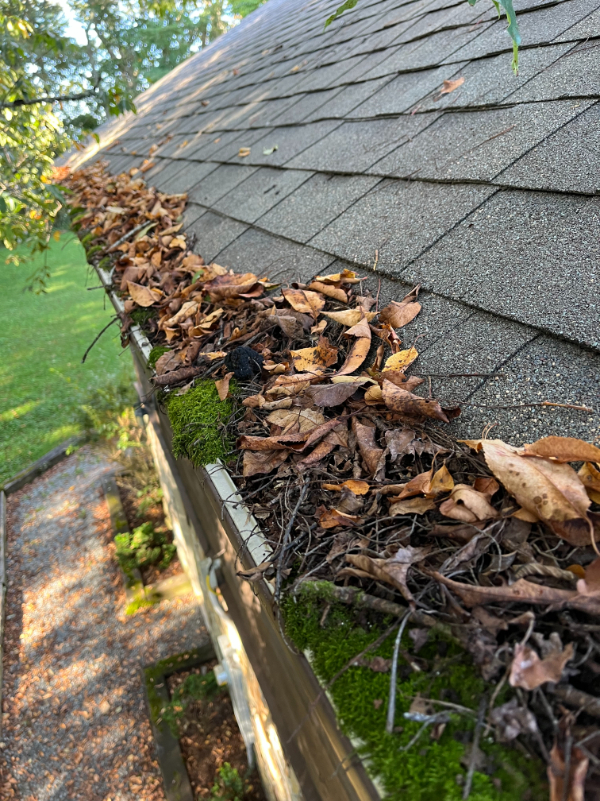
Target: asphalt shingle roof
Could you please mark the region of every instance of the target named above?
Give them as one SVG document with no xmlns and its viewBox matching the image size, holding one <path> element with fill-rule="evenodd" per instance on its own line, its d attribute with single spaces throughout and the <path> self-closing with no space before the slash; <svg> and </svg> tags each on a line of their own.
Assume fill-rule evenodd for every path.
<svg viewBox="0 0 600 801">
<path fill-rule="evenodd" d="M 386 299 L 402 297 L 408 285 L 420 281 L 426 292 L 422 313 L 403 333 L 408 344 L 418 337 L 421 373 L 502 373 L 502 377 L 432 378 L 437 395 L 465 403 L 454 430 L 478 436 L 486 422 L 498 422 L 497 435 L 518 441 L 553 432 L 593 439 L 600 438 L 600 133 L 600 0 L 524 0 L 515 2 L 523 40 L 518 77 L 511 73 L 511 41 L 492 7 L 455 0 L 363 1 L 323 31 L 323 22 L 340 0 L 270 0 L 211 46 L 181 65 L 138 99 L 138 112 L 102 127 L 100 144 L 74 159 L 106 158 L 115 172 L 135 167 L 158 144 L 147 179 L 161 191 L 190 193 L 184 224 L 195 235 L 199 254 L 235 269 L 255 269 L 279 280 L 308 277 L 332 266 L 353 266 L 369 277 L 368 286 Z M 597 413 L 522 405 L 543 401 L 592 406 Z M 465 81 L 450 94 L 440 94 L 444 79 Z"/>
</svg>

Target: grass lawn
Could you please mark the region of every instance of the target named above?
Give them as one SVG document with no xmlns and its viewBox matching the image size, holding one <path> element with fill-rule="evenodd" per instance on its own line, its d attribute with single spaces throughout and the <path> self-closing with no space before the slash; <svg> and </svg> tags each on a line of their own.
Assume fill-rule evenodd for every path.
<svg viewBox="0 0 600 801">
<path fill-rule="evenodd" d="M 24 290 L 27 278 L 36 266 L 34 262 L 17 267 L 4 264 L 5 251 L 0 255 L 0 484 L 70 436 L 78 433 L 77 408 L 92 388 L 133 372 L 129 353 L 121 350 L 117 324 L 108 329 L 89 354 L 85 364 L 81 365 L 81 358 L 94 337 L 110 319 L 113 309 L 102 290 L 86 291 L 86 286 L 99 284 L 95 274 L 89 274 L 82 246 L 73 234 L 64 234 L 59 242 L 54 242 L 48 257 L 52 272 L 45 295 L 37 295 Z"/>
</svg>

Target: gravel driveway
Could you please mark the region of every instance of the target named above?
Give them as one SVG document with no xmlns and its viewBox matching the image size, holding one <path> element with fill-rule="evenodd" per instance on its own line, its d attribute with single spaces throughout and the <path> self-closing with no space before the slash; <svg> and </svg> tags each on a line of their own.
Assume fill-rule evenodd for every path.
<svg viewBox="0 0 600 801">
<path fill-rule="evenodd" d="M 112 553 L 110 521 L 99 478 L 115 468 L 97 451 L 87 446 L 9 499 L 8 594 L 4 665 L 3 722 L 0 750 L 0 798 L 27 801 L 151 801 L 165 799 L 144 700 L 139 667 L 202 643 L 207 637 L 193 596 L 167 601 L 128 618 L 125 614 L 125 595 Z"/>
</svg>

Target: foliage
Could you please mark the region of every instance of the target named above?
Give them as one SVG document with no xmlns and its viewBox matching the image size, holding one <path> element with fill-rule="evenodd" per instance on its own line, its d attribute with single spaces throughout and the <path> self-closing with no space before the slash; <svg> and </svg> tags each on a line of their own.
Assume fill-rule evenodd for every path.
<svg viewBox="0 0 600 801">
<path fill-rule="evenodd" d="M 146 522 L 134 529 L 132 533 L 117 534 L 115 537 L 116 555 L 120 565 L 126 575 L 131 575 L 134 569 L 139 569 L 155 565 L 161 570 L 166 569 L 176 554 L 176 546 L 168 542 L 164 533 L 156 531 L 152 523 Z"/>
<path fill-rule="evenodd" d="M 204 675 L 192 672 L 174 691 L 170 702 L 161 708 L 160 716 L 167 724 L 174 735 L 178 737 L 179 724 L 185 713 L 186 708 L 195 701 L 214 698 L 224 691 L 218 684 L 213 671 L 209 671 Z"/>
<path fill-rule="evenodd" d="M 17 246 L 26 242 L 32 255 L 47 251 L 57 226 L 69 227 L 64 192 L 52 170 L 53 160 L 109 117 L 135 110 L 134 98 L 188 57 L 192 52 L 209 44 L 239 18 L 253 11 L 263 0 L 204 0 L 200 3 L 191 0 L 67 0 L 85 35 L 82 44 L 65 35 L 66 23 L 61 7 L 48 0 L 0 0 L 0 244 L 10 251 L 9 258 L 16 264 L 24 259 Z M 32 278 L 32 288 L 43 292 L 49 274 L 41 268 Z"/>
<path fill-rule="evenodd" d="M 153 370 L 155 367 L 158 360 L 162 355 L 170 350 L 170 347 L 164 346 L 157 346 L 153 347 L 149 354 L 148 361 L 148 367 Z"/>
<path fill-rule="evenodd" d="M 450 699 L 457 704 L 476 710 L 484 685 L 465 653 L 438 634 L 433 634 L 418 655 L 436 667 L 431 671 L 414 672 L 402 656 L 399 661 L 396 712 L 397 726 L 393 734 L 386 733 L 385 728 L 390 681 L 389 673 L 377 672 L 365 666 L 354 666 L 342 673 L 329 689 L 343 731 L 361 743 L 358 750 L 369 770 L 383 786 L 388 801 L 460 801 L 463 788 L 456 778 L 465 776 L 465 742 L 471 740 L 474 717 L 453 715 L 438 740 L 431 739 L 429 731 L 424 732 L 415 744 L 399 755 L 399 749 L 407 746 L 420 729 L 422 723 L 403 718 L 415 696 Z M 322 684 L 326 684 L 353 658 L 379 637 L 389 620 L 368 621 L 363 613 L 358 617 L 350 610 L 325 597 L 321 601 L 301 595 L 298 599 L 287 596 L 282 605 L 287 633 L 298 649 L 310 654 L 311 665 Z M 529 790 L 531 799 L 544 799 L 543 767 L 525 758 L 515 750 L 499 746 L 488 737 L 481 742 L 487 769 L 492 769 L 492 775 L 475 771 L 470 801 L 511 801 Z M 368 656 L 392 657 L 394 633 Z M 409 653 L 415 650 L 407 630 L 403 636 L 402 645 Z M 328 604 L 329 610 L 324 623 L 323 612 Z M 501 692 L 497 704 L 506 698 Z"/>
<path fill-rule="evenodd" d="M 521 38 L 515 13 L 512 0 L 492 0 L 500 18 L 503 9 L 508 22 L 507 31 L 513 42 L 513 59 L 512 64 L 513 70 L 516 74 L 518 70 L 518 49 L 521 42 Z M 345 2 L 338 7 L 333 14 L 326 19 L 324 26 L 326 28 L 345 12 L 351 10 L 358 4 L 359 0 L 345 0 Z M 478 0 L 468 0 L 470 6 L 474 6 Z"/>
<path fill-rule="evenodd" d="M 166 397 L 166 405 L 173 432 L 173 452 L 176 457 L 186 457 L 196 466 L 211 464 L 224 457 L 232 444 L 224 433 L 223 428 L 232 413 L 232 403 L 230 399 L 220 402 L 214 381 L 206 380 L 200 382 L 183 395 L 171 394 Z"/>
<path fill-rule="evenodd" d="M 245 793 L 244 783 L 237 770 L 230 765 L 230 763 L 225 762 L 217 771 L 214 784 L 211 790 L 211 798 L 214 801 L 242 801 Z"/>
</svg>

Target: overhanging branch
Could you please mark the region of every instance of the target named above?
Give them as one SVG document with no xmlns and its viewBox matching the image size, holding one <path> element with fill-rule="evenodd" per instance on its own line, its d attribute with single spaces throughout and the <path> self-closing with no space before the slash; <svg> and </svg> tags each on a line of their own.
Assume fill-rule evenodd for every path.
<svg viewBox="0 0 600 801">
<path fill-rule="evenodd" d="M 33 99 L 24 98 L 6 103 L 0 103 L 0 109 L 9 109 L 43 103 L 47 103 L 62 102 L 82 100 L 92 96 L 96 93 L 94 88 L 85 92 L 75 94 L 54 96 L 45 96 Z"/>
</svg>

